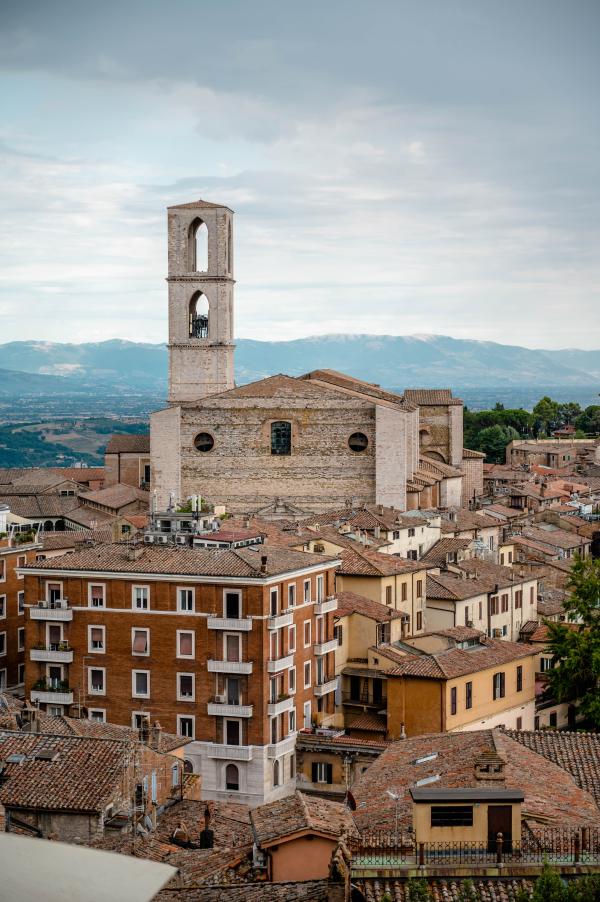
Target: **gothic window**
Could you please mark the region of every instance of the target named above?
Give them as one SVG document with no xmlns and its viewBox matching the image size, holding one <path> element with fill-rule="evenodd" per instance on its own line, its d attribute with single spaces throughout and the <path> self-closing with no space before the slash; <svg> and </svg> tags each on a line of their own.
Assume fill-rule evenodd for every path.
<svg viewBox="0 0 600 902">
<path fill-rule="evenodd" d="M 276 421 L 271 424 L 271 455 L 291 455 L 291 423 L 287 421 Z"/>
<path fill-rule="evenodd" d="M 193 338 L 207 338 L 209 326 L 209 304 L 207 298 L 200 292 L 196 292 L 190 301 L 189 318 L 189 335 Z"/>
<path fill-rule="evenodd" d="M 233 764 L 228 764 L 226 768 L 225 777 L 226 789 L 237 791 L 239 790 L 239 772 L 237 766 Z"/>
<path fill-rule="evenodd" d="M 190 225 L 188 235 L 188 259 L 190 272 L 206 272 L 208 269 L 208 230 L 206 225 L 201 219 L 197 218 Z"/>
<path fill-rule="evenodd" d="M 197 450 L 204 453 L 210 452 L 214 446 L 214 437 L 209 433 L 205 432 L 201 432 L 194 438 L 194 445 Z"/>
<path fill-rule="evenodd" d="M 278 760 L 275 760 L 273 766 L 273 786 L 277 788 L 280 784 L 280 764 Z"/>
<path fill-rule="evenodd" d="M 356 432 L 352 434 L 348 440 L 348 444 L 351 450 L 356 453 L 364 452 L 368 446 L 368 438 L 363 432 Z"/>
</svg>

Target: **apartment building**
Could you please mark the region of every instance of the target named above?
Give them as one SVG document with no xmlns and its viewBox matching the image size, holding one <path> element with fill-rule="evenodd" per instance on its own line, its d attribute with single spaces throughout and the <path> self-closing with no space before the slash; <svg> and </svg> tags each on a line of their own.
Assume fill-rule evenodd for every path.
<svg viewBox="0 0 600 902">
<path fill-rule="evenodd" d="M 334 593 L 335 558 L 264 546 L 217 550 L 148 542 L 136 544 L 101 544 L 22 568 L 29 614 L 26 626 L 27 667 L 26 696 L 54 715 L 79 709 L 91 719 L 138 726 L 147 718 L 159 720 L 164 729 L 193 740 L 185 752 L 202 778 L 204 798 L 237 800 L 253 806 L 286 794 L 295 787 L 295 736 L 300 726 L 333 720 L 335 688 L 333 614 L 337 605 Z"/>
<path fill-rule="evenodd" d="M 484 632 L 491 638 L 502 638 L 517 642 L 523 623 L 537 618 L 537 579 L 530 574 L 477 559 L 471 559 L 448 565 L 446 569 L 429 573 L 427 579 L 427 620 L 429 629 L 442 629 L 465 626 L 472 627 Z"/>
<path fill-rule="evenodd" d="M 35 560 L 36 555 L 41 548 L 41 543 L 16 544 L 6 538 L 0 540 L 0 690 L 22 691 L 24 682 L 25 666 L 25 604 L 24 579 L 17 569 Z"/>
</svg>

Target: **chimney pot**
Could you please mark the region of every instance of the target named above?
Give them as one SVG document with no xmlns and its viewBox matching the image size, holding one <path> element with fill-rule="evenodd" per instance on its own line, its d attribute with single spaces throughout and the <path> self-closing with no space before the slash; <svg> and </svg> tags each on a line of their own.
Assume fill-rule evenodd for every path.
<svg viewBox="0 0 600 902">
<path fill-rule="evenodd" d="M 260 569 L 262 573 L 266 573 L 267 567 L 267 555 L 263 555 L 262 557 L 261 555 L 261 565 Z"/>
</svg>

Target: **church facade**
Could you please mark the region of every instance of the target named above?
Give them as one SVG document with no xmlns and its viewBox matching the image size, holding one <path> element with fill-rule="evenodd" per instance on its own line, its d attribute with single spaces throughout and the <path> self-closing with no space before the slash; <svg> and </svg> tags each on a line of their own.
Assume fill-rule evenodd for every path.
<svg viewBox="0 0 600 902">
<path fill-rule="evenodd" d="M 462 504 L 462 403 L 448 392 L 392 394 L 375 385 L 329 370 L 317 370 L 298 377 L 278 375 L 236 388 L 233 375 L 234 340 L 233 213 L 226 207 L 200 201 L 168 208 L 169 293 L 169 406 L 151 416 L 152 485 L 159 508 L 165 508 L 171 499 L 180 502 L 196 493 L 234 513 L 251 513 L 280 505 L 301 513 L 352 504 L 381 504 L 401 510 Z"/>
</svg>

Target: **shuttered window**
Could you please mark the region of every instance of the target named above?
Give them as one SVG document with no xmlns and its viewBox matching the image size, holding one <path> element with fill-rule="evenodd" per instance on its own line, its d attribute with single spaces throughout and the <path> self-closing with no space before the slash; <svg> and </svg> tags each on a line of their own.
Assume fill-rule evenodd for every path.
<svg viewBox="0 0 600 902">
<path fill-rule="evenodd" d="M 91 627 L 91 645 L 92 649 L 97 650 L 102 650 L 104 647 L 104 631 L 102 627 Z"/>
<path fill-rule="evenodd" d="M 190 632 L 183 632 L 179 634 L 179 655 L 189 657 L 193 656 L 193 634 Z"/>
<path fill-rule="evenodd" d="M 148 652 L 149 638 L 147 630 L 141 630 L 135 629 L 133 632 L 132 649 L 134 654 L 147 654 Z"/>
</svg>

